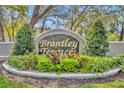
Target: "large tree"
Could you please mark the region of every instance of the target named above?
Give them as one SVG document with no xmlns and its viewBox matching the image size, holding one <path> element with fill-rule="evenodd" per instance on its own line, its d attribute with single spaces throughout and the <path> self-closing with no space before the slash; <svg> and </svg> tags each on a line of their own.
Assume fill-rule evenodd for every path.
<svg viewBox="0 0 124 93">
<path fill-rule="evenodd" d="M 50 5 L 46 6 L 36 5 L 33 12 L 30 22 L 30 23 L 32 30 L 36 23 L 37 23 L 42 19 L 49 14 L 49 13 L 55 6 L 54 5 Z"/>
<path fill-rule="evenodd" d="M 0 29 L 3 29 L 4 36 L 9 38 L 7 39 L 10 41 L 14 41 L 16 34 L 16 33 L 20 27 L 21 25 L 22 23 L 23 25 L 25 18 L 26 20 L 26 15 L 28 7 L 26 6 L 0 6 L 1 12 L 1 14 L 0 19 L 2 20 L 0 20 L 2 28 Z"/>
</svg>

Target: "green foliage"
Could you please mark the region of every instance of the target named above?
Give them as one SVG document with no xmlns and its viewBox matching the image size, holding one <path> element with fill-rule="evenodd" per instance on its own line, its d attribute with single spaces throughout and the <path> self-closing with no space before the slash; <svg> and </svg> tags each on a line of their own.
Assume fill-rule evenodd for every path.
<svg viewBox="0 0 124 93">
<path fill-rule="evenodd" d="M 38 59 L 37 70 L 41 72 L 52 72 L 53 70 L 53 65 L 50 59 L 45 56 L 39 56 L 37 57 Z"/>
<path fill-rule="evenodd" d="M 121 66 L 120 64 L 121 71 L 124 72 L 124 64 L 122 64 Z"/>
<path fill-rule="evenodd" d="M 124 72 L 124 54 L 118 54 L 115 58 L 119 60 L 120 62 L 120 67 L 122 72 Z"/>
<path fill-rule="evenodd" d="M 36 68 L 37 61 L 37 57 L 32 53 L 31 53 L 27 55 L 10 56 L 8 59 L 8 64 L 20 70 L 31 70 Z"/>
<path fill-rule="evenodd" d="M 75 67 L 76 65 L 76 60 L 69 58 L 64 58 L 61 60 L 59 64 L 53 64 L 51 61 L 51 60 L 44 56 L 38 56 L 38 63 L 37 67 L 38 71 L 45 72 L 54 72 L 58 73 L 67 72 L 73 72 L 77 69 Z"/>
<path fill-rule="evenodd" d="M 60 74 L 65 71 L 63 70 L 61 65 L 59 64 L 57 64 L 53 66 L 53 71 L 57 73 L 58 74 Z"/>
<path fill-rule="evenodd" d="M 115 58 L 119 60 L 121 63 L 119 64 L 124 64 L 124 54 L 118 54 Z"/>
<path fill-rule="evenodd" d="M 73 72 L 90 73 L 102 73 L 111 69 L 113 69 L 120 66 L 121 64 L 122 68 L 124 68 L 122 63 L 120 59 L 121 58 L 115 57 L 114 58 L 108 57 L 97 57 L 78 55 L 73 58 L 68 58 L 68 57 L 61 59 L 59 63 L 56 64 L 51 61 L 47 56 L 41 56 L 43 55 L 37 56 L 36 56 L 33 54 L 29 54 L 27 55 L 11 56 L 8 58 L 8 64 L 20 70 L 34 70 L 34 69 L 39 71 L 42 72 L 56 72 L 57 74 L 61 74 L 63 72 Z"/>
<path fill-rule="evenodd" d="M 102 57 L 91 57 L 88 63 L 86 63 L 82 69 L 80 71 L 83 73 L 102 73 L 111 69 L 115 68 L 119 66 L 120 62 L 112 58 Z"/>
<path fill-rule="evenodd" d="M 124 88 L 124 81 L 113 81 L 111 82 L 104 83 L 98 84 L 88 84 L 82 85 L 79 87 L 84 88 Z"/>
<path fill-rule="evenodd" d="M 93 25 L 88 32 L 86 36 L 87 43 L 86 50 L 87 54 L 93 56 L 105 56 L 107 51 L 108 51 L 108 45 L 106 32 L 103 26 L 103 24 L 101 20 L 97 20 Z"/>
<path fill-rule="evenodd" d="M 107 40 L 110 41 L 118 41 L 119 39 L 119 35 L 118 35 L 114 33 L 109 32 L 108 34 L 107 32 Z"/>
<path fill-rule="evenodd" d="M 16 55 L 23 55 L 28 53 L 33 52 L 34 48 L 33 39 L 31 31 L 28 29 L 30 29 L 29 25 L 25 24 L 25 25 L 21 27 L 21 28 L 18 32 L 16 37 L 16 41 L 14 47 L 14 48 L 13 52 L 14 50 L 13 54 Z"/>
<path fill-rule="evenodd" d="M 60 61 L 61 69 L 62 69 L 66 72 L 72 72 L 76 71 L 76 65 L 77 61 L 75 59 L 69 58 L 64 58 Z"/>
<path fill-rule="evenodd" d="M 14 82 L 16 81 L 8 80 L 10 79 L 5 76 L 1 75 L 0 76 L 0 88 L 30 88 L 31 86 L 26 84 L 18 83 Z"/>
</svg>

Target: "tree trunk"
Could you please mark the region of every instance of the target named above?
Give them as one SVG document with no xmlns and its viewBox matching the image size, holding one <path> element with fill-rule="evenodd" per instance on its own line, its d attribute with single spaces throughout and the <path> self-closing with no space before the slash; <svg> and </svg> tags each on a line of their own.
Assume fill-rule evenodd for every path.
<svg viewBox="0 0 124 93">
<path fill-rule="evenodd" d="M 11 22 L 12 26 L 12 40 L 13 42 L 15 38 L 14 31 L 15 33 L 14 28 L 14 18 L 13 11 L 10 13 L 12 13 L 11 17 L 12 23 Z"/>
<path fill-rule="evenodd" d="M 1 21 L 1 17 L 0 20 L 0 42 L 5 42 L 4 32 L 2 22 Z M 1 11 L 2 11 L 0 8 L 0 15 L 2 15 Z"/>
<path fill-rule="evenodd" d="M 35 24 L 36 18 L 39 14 L 39 11 L 41 7 L 40 5 L 36 5 L 32 15 L 30 23 L 31 27 L 32 30 Z"/>
<path fill-rule="evenodd" d="M 46 16 L 43 21 L 42 27 L 40 33 L 42 33 L 43 32 L 46 19 Z"/>
<path fill-rule="evenodd" d="M 1 22 L 0 20 L 0 42 L 5 42 L 4 32 L 2 23 Z"/>
<path fill-rule="evenodd" d="M 33 14 L 31 18 L 30 25 L 31 25 L 31 29 L 33 29 L 34 25 L 40 20 L 42 19 L 49 14 L 49 13 L 55 6 L 54 5 L 50 5 L 44 9 L 43 10 L 42 6 L 37 5 L 34 10 Z"/>
<path fill-rule="evenodd" d="M 11 36 L 9 30 L 4 22 L 2 22 L 2 23 L 5 28 L 6 29 L 9 40 L 10 43 L 11 41 Z"/>
<path fill-rule="evenodd" d="M 122 29 L 120 35 L 119 41 L 123 41 L 124 33 L 124 22 L 122 25 Z"/>
</svg>

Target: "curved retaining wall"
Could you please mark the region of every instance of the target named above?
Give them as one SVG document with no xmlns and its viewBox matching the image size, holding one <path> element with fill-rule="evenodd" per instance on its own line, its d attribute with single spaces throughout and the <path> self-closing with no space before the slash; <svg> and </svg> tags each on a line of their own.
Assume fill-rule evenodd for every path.
<svg viewBox="0 0 124 93">
<path fill-rule="evenodd" d="M 60 78 L 75 79 L 85 79 L 98 78 L 102 78 L 110 76 L 117 74 L 120 70 L 120 68 L 117 68 L 101 74 L 93 74 L 89 73 L 85 74 L 77 73 L 62 73 L 60 76 L 54 73 L 44 73 L 29 71 L 20 71 L 10 66 L 5 62 L 4 64 L 3 62 L 3 65 L 4 69 L 10 73 L 20 76 L 28 77 L 39 78 Z"/>
</svg>

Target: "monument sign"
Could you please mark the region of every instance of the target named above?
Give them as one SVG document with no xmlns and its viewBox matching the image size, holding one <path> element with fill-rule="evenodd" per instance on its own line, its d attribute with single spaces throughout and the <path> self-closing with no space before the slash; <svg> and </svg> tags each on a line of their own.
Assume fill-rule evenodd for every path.
<svg viewBox="0 0 124 93">
<path fill-rule="evenodd" d="M 75 32 L 61 29 L 57 29 L 55 30 L 47 31 L 43 33 L 42 33 L 37 37 L 35 39 L 35 50 L 37 54 L 48 54 L 52 52 L 56 52 L 63 55 L 67 55 L 70 52 L 80 53 L 81 54 L 83 50 L 83 41 L 84 41 L 82 37 L 76 33 Z"/>
</svg>

